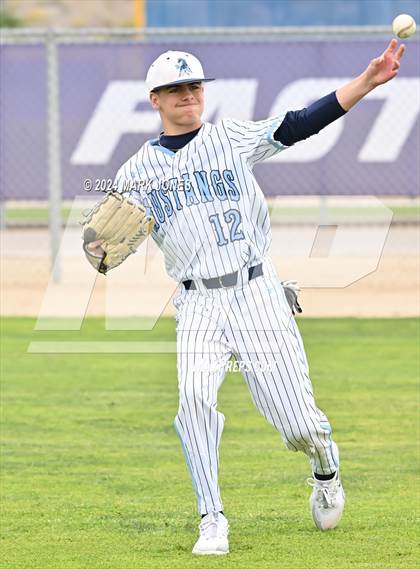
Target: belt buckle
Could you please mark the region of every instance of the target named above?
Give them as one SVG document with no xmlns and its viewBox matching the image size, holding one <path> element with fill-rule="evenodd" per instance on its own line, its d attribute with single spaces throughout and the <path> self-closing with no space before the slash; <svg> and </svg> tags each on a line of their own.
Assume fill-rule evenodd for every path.
<svg viewBox="0 0 420 569">
<path fill-rule="evenodd" d="M 219 277 L 221 276 L 217 277 L 220 287 L 221 288 L 229 288 L 229 286 L 226 287 L 223 283 L 222 278 L 224 277 Z"/>
<path fill-rule="evenodd" d="M 238 275 L 237 270 L 236 272 L 221 276 L 217 277 L 219 283 L 221 288 L 225 289 L 233 287 L 237 285 L 238 279 Z M 233 282 L 230 284 L 224 285 L 222 278 L 223 279 L 229 279 L 229 277 L 233 277 Z"/>
</svg>

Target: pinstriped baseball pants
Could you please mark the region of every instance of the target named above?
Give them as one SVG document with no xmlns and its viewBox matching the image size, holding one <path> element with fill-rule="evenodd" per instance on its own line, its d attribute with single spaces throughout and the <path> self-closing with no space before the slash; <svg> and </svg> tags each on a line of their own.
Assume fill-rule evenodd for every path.
<svg viewBox="0 0 420 569">
<path fill-rule="evenodd" d="M 303 451 L 309 458 L 313 472 L 329 475 L 338 469 L 337 447 L 331 438 L 331 429 L 327 417 L 316 407 L 302 340 L 278 278 L 272 273 L 254 279 L 243 286 L 224 289 L 193 291 L 182 290 L 175 301 L 177 309 L 177 334 L 179 407 L 175 422 L 198 501 L 198 509 L 201 514 L 223 510 L 218 481 L 219 447 L 224 424 L 224 415 L 217 410 L 217 395 L 225 375 L 228 361 L 234 355 L 250 390 L 254 403 L 261 413 L 280 433 L 287 447 L 294 451 Z"/>
</svg>

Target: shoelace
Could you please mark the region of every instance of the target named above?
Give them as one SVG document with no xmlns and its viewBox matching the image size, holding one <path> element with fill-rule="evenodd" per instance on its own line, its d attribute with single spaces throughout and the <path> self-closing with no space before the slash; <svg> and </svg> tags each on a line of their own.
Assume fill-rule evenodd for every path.
<svg viewBox="0 0 420 569">
<path fill-rule="evenodd" d="M 335 499 L 337 492 L 338 488 L 338 484 L 337 480 L 335 480 L 327 486 L 323 485 L 318 481 L 310 477 L 307 481 L 308 485 L 316 489 L 317 493 L 316 500 L 322 504 L 326 504 L 328 508 L 330 507 L 334 507 L 335 503 Z"/>
<path fill-rule="evenodd" d="M 203 535 L 206 539 L 210 539 L 216 537 L 217 533 L 217 521 L 215 517 L 209 515 L 208 519 L 206 519 L 200 523 L 199 527 L 201 535 Z"/>
<path fill-rule="evenodd" d="M 218 520 L 215 516 L 209 516 L 209 518 L 201 522 L 199 526 L 200 534 L 207 539 L 212 539 L 216 537 L 220 537 L 225 534 L 227 535 L 227 528 L 225 532 L 220 532 L 221 527 L 222 527 Z"/>
</svg>

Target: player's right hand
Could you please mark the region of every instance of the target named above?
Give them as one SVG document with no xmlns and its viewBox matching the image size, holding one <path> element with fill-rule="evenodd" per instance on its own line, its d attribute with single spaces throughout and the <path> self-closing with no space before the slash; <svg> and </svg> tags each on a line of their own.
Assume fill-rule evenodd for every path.
<svg viewBox="0 0 420 569">
<path fill-rule="evenodd" d="M 404 44 L 398 46 L 398 42 L 395 38 L 390 41 L 388 46 L 381 56 L 373 59 L 365 70 L 364 74 L 367 81 L 374 87 L 376 87 L 387 82 L 396 76 L 400 67 L 400 60 L 405 53 L 406 47 Z"/>
</svg>

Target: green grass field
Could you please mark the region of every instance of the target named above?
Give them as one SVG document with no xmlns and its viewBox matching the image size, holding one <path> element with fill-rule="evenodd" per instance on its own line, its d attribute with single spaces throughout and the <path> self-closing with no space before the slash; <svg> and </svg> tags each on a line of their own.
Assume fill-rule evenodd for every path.
<svg viewBox="0 0 420 569">
<path fill-rule="evenodd" d="M 313 206 L 285 206 L 281 204 L 276 204 L 269 206 L 272 222 L 283 223 L 316 223 L 320 217 L 319 207 Z M 7 206 L 5 212 L 5 221 L 10 226 L 47 226 L 49 213 L 47 207 L 30 207 L 26 206 L 14 207 Z M 371 223 L 383 219 L 384 211 L 380 208 L 368 208 L 364 210 L 360 206 L 352 208 L 348 207 L 343 208 L 328 206 L 328 219 L 330 223 L 355 222 L 362 222 Z M 415 204 L 402 206 L 389 204 L 389 208 L 393 213 L 393 222 L 418 223 L 420 219 L 420 206 Z M 71 212 L 71 207 L 64 205 L 61 209 L 61 221 L 65 224 Z M 83 219 L 83 208 L 72 213 L 78 221 Z"/>
<path fill-rule="evenodd" d="M 86 320 L 81 332 L 35 332 L 33 319 L 3 319 L 2 458 L 2 566 L 6 569 L 175 569 L 232 567 L 239 568 L 329 569 L 360 568 L 390 569 L 418 567 L 415 521 L 418 516 L 417 455 L 418 354 L 419 328 L 416 319 L 299 319 L 310 362 L 318 405 L 328 414 L 341 449 L 342 475 L 347 495 L 347 507 L 341 524 L 335 531 L 322 533 L 314 528 L 308 509 L 309 487 L 304 484 L 309 472 L 306 456 L 286 451 L 277 432 L 256 412 L 240 374 L 228 374 L 220 392 L 219 408 L 227 417 L 221 452 L 221 482 L 227 516 L 231 525 L 231 554 L 224 558 L 195 558 L 190 554 L 198 524 L 194 497 L 176 433 L 172 425 L 177 406 L 175 355 L 95 354 L 27 354 L 30 340 L 103 340 L 174 339 L 174 322 L 163 318 L 153 333 L 104 331 L 102 319 Z"/>
</svg>

